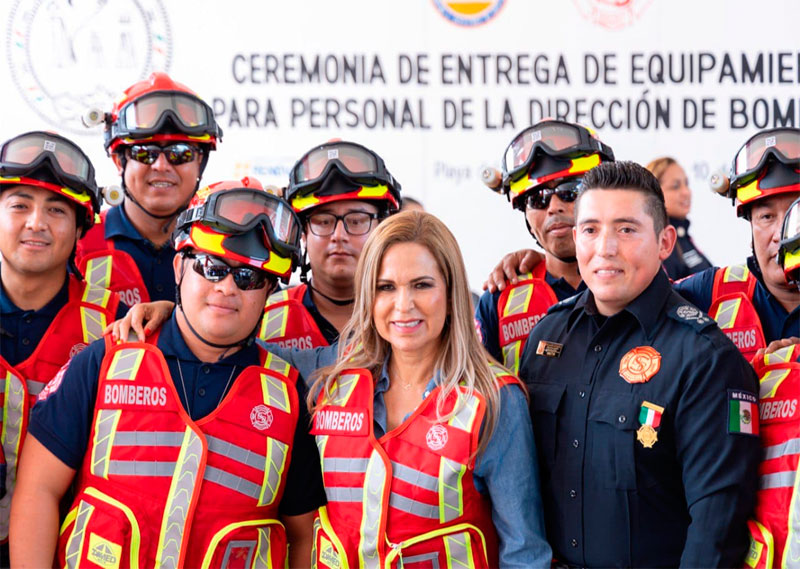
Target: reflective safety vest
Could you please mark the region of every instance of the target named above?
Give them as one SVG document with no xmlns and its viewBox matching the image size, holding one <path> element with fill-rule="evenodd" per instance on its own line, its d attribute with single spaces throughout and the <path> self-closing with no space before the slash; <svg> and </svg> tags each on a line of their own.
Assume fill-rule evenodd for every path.
<svg viewBox="0 0 800 569">
<path fill-rule="evenodd" d="M 261 350 L 263 367 L 249 366 L 240 373 L 216 410 L 200 420 L 192 421 L 182 406 L 162 353 L 157 349 L 155 336 L 144 343 L 109 345 L 101 368 L 89 446 L 79 473 L 77 495 L 61 529 L 58 550 L 59 567 L 157 567 L 166 568 L 193 567 L 284 567 L 287 551 L 286 532 L 278 517 L 278 507 L 283 493 L 298 416 L 297 372 L 282 360 Z"/>
<path fill-rule="evenodd" d="M 264 311 L 264 315 L 258 337 L 266 342 L 275 343 L 283 347 L 290 348 L 308 349 L 328 345 L 327 341 L 302 301 L 308 286 L 302 283 L 301 285 L 272 294 L 267 300 Z"/>
<path fill-rule="evenodd" d="M 315 519 L 312 567 L 330 569 L 437 567 L 443 569 L 497 567 L 497 534 L 492 522 L 490 500 L 475 489 L 473 471 L 485 406 L 484 398 L 476 392 L 467 397 L 465 388 L 458 387 L 448 397 L 442 412 L 449 414 L 459 399 L 455 415 L 443 422 L 438 420 L 436 411 L 439 388 L 435 389 L 402 424 L 377 440 L 373 432 L 373 378 L 367 370 L 355 369 L 341 373 L 330 393 L 321 393 L 312 424 L 322 462 L 323 479 L 328 502 Z M 497 367 L 494 372 L 500 385 L 519 381 Z"/>
<path fill-rule="evenodd" d="M 123 302 L 131 308 L 134 304 L 149 302 L 150 298 L 143 278 L 139 269 L 132 256 L 123 251 L 115 249 L 113 240 L 105 239 L 104 226 L 106 212 L 102 212 L 101 221 L 93 226 L 78 242 L 76 253 L 76 260 L 79 269 L 83 274 L 88 282 L 118 293 Z"/>
<path fill-rule="evenodd" d="M 800 452 L 800 351 L 800 345 L 793 345 L 778 350 L 753 362 L 760 381 L 760 435 L 764 453 L 759 469 L 759 488 L 754 519 L 748 521 L 751 538 L 750 549 L 745 561 L 749 567 L 768 569 L 782 567 L 797 567 L 800 559 L 800 479 L 797 475 Z"/>
<path fill-rule="evenodd" d="M 79 280 L 72 275 L 68 275 L 68 301 L 58 312 L 30 356 L 15 366 L 11 366 L 0 354 L 0 396 L 3 412 L 0 439 L 6 463 L 5 485 L 7 493 L 0 501 L 0 540 L 7 540 L 10 503 L 16 481 L 17 463 L 25 438 L 30 411 L 43 388 L 73 356 L 95 340 L 101 338 L 104 328 L 115 319 L 119 299 L 117 295 Z"/>
<path fill-rule="evenodd" d="M 766 344 L 760 319 L 752 301 L 753 294 L 756 284 L 756 279 L 745 265 L 735 265 L 718 269 L 715 274 L 712 292 L 712 303 L 707 313 L 717 322 L 719 327 L 733 342 L 747 360 L 751 361 L 757 350 L 766 347 Z"/>
<path fill-rule="evenodd" d="M 555 293 L 545 280 L 546 268 L 544 262 L 539 262 L 534 268 L 532 272 L 520 275 L 518 284 L 507 287 L 500 295 L 497 306 L 499 323 L 498 337 L 503 356 L 504 365 L 515 373 L 519 372 L 520 359 L 530 332 L 534 325 L 546 314 L 548 309 L 559 301 Z"/>
</svg>

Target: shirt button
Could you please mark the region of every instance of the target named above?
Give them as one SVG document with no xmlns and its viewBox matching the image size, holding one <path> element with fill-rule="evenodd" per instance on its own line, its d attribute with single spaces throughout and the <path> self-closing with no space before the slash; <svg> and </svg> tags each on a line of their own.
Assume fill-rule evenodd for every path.
<svg viewBox="0 0 800 569">
<path fill-rule="evenodd" d="M 210 367 L 206 365 L 203 365 L 201 368 L 204 374 L 209 374 L 210 372 Z"/>
<path fill-rule="evenodd" d="M 198 395 L 202 397 L 203 395 L 204 397 L 206 392 L 205 388 L 199 388 L 198 391 Z"/>
<path fill-rule="evenodd" d="M 576 438 L 574 441 L 573 439 L 572 445 L 574 448 L 578 448 L 580 443 L 579 442 Z"/>
<path fill-rule="evenodd" d="M 26 346 L 28 346 L 30 343 L 30 339 L 26 337 L 27 338 L 22 338 L 21 343 Z"/>
<path fill-rule="evenodd" d="M 627 419 L 625 415 L 620 415 L 618 418 L 618 422 L 622 424 L 623 423 L 625 423 Z"/>
<path fill-rule="evenodd" d="M 601 352 L 602 351 L 602 347 L 601 345 L 597 345 L 594 347 L 594 351 L 597 353 Z"/>
<path fill-rule="evenodd" d="M 159 284 L 158 283 L 155 287 L 156 291 L 161 292 L 165 289 L 164 288 L 163 285 Z"/>
<path fill-rule="evenodd" d="M 577 492 L 573 489 L 574 490 L 570 490 L 569 494 L 571 498 L 576 498 L 577 494 Z"/>
<path fill-rule="evenodd" d="M 570 543 L 573 548 L 577 548 L 578 546 L 578 542 L 576 539 L 572 539 Z"/>
<path fill-rule="evenodd" d="M 32 321 L 32 315 L 29 314 L 24 317 L 24 322 L 28 324 L 30 324 Z"/>
<path fill-rule="evenodd" d="M 586 392 L 584 391 L 580 391 L 579 394 L 580 398 L 585 398 Z"/>
</svg>

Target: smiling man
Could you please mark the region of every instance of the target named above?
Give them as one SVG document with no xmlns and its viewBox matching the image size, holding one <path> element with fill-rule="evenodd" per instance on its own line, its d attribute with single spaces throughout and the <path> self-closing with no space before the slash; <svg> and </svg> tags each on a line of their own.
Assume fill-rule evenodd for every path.
<svg viewBox="0 0 800 569">
<path fill-rule="evenodd" d="M 600 165 L 583 176 L 584 188 L 576 203 L 575 247 L 578 264 L 588 290 L 556 305 L 530 334 L 519 371 L 531 391 L 531 409 L 540 461 L 548 538 L 557 559 L 570 567 L 729 567 L 741 565 L 748 542 L 746 520 L 754 505 L 759 457 L 757 383 L 751 367 L 709 317 L 674 293 L 660 266 L 675 244 L 676 230 L 668 224 L 659 182 L 644 168 L 628 161 Z"/>
</svg>

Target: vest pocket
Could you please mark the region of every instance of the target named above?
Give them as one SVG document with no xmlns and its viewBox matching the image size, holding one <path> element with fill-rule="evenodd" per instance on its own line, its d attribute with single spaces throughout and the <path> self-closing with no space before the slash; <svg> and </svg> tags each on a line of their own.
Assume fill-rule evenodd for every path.
<svg viewBox="0 0 800 569">
<path fill-rule="evenodd" d="M 287 548 L 287 540 L 284 526 L 277 519 L 258 519 L 231 523 L 219 530 L 213 537 L 203 558 L 202 568 L 217 567 L 223 569 L 230 567 L 251 567 L 255 569 L 273 567 L 284 567 L 286 562 Z"/>
<path fill-rule="evenodd" d="M 61 528 L 61 538 L 59 542 L 59 556 L 62 566 L 70 568 L 84 566 L 89 563 L 106 569 L 117 569 L 121 567 L 138 568 L 139 564 L 141 538 L 140 529 L 135 516 L 130 508 L 93 487 L 87 487 L 78 497 L 77 504 L 68 514 Z"/>
<path fill-rule="evenodd" d="M 327 515 L 327 506 L 323 506 L 319 510 L 314 522 L 313 528 L 312 569 L 348 569 L 349 566 L 347 554 L 342 544 L 334 532 Z"/>
<path fill-rule="evenodd" d="M 474 568 L 487 568 L 492 566 L 487 556 L 486 541 L 480 530 L 471 524 L 458 524 L 419 535 L 398 544 L 391 544 L 387 554 L 385 566 L 394 569 L 419 569 L 433 567 L 444 569 L 467 567 Z"/>
</svg>

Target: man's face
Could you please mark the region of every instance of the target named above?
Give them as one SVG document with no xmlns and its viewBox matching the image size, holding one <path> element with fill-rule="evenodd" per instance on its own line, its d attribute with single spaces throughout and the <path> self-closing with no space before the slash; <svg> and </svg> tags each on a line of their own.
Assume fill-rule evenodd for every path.
<svg viewBox="0 0 800 569">
<path fill-rule="evenodd" d="M 782 226 L 785 213 L 792 202 L 800 196 L 800 192 L 780 194 L 756 201 L 751 207 L 751 224 L 754 252 L 766 283 L 776 287 L 786 287 L 787 285 L 782 267 L 776 262 Z"/>
<path fill-rule="evenodd" d="M 66 265 L 81 231 L 76 226 L 76 206 L 65 198 L 51 191 L 33 186 L 21 185 L 3 190 L 0 194 L 0 250 L 4 264 L 21 274 L 33 275 L 45 273 L 57 269 L 66 270 Z"/>
<path fill-rule="evenodd" d="M 547 207 L 543 209 L 537 209 L 526 206 L 525 214 L 530 227 L 531 232 L 547 253 L 563 259 L 575 256 L 575 245 L 573 237 L 574 217 L 574 202 L 564 202 L 557 195 L 553 195 Z M 545 186 L 549 188 L 556 186 L 555 181 Z"/>
<path fill-rule="evenodd" d="M 126 188 L 147 211 L 155 215 L 170 215 L 191 199 L 197 185 L 197 181 L 200 175 L 201 155 L 199 151 L 196 158 L 190 162 L 178 165 L 173 165 L 168 162 L 164 153 L 160 154 L 154 163 L 148 165 L 137 161 L 128 156 L 124 173 Z M 118 155 L 114 153 L 113 158 L 121 175 L 122 172 L 121 163 Z M 167 146 L 170 142 L 166 142 L 158 146 Z"/>
<path fill-rule="evenodd" d="M 181 304 L 188 319 L 200 335 L 208 341 L 219 344 L 231 344 L 246 338 L 254 328 L 262 315 L 267 296 L 273 288 L 269 280 L 264 288 L 252 290 L 241 290 L 236 286 L 232 273 L 216 283 L 208 280 L 193 268 L 196 260 L 176 254 L 173 261 L 176 278 L 176 284 L 181 282 Z M 242 266 L 242 264 L 231 260 L 222 260 L 215 258 L 217 262 L 224 263 L 232 267 Z"/>
<path fill-rule="evenodd" d="M 354 200 L 347 200 L 334 202 L 316 207 L 309 213 L 304 236 L 307 253 L 313 276 L 317 279 L 324 280 L 330 283 L 343 282 L 348 282 L 352 285 L 358 260 L 364 245 L 371 232 L 377 225 L 377 220 L 372 220 L 369 231 L 362 235 L 352 235 L 347 232 L 342 221 L 337 219 L 335 228 L 332 234 L 328 236 L 315 235 L 309 225 L 313 216 L 321 214 L 330 214 L 342 216 L 352 212 L 357 212 L 369 214 L 378 214 L 378 208 L 371 203 Z"/>
<path fill-rule="evenodd" d="M 666 227 L 659 236 L 655 234 L 653 218 L 645 211 L 646 198 L 642 193 L 631 190 L 617 190 L 594 189 L 588 191 L 581 197 L 574 231 L 577 260 L 582 278 L 593 294 L 599 313 L 608 316 L 615 314 L 623 309 L 646 289 L 661 268 L 661 264 L 671 253 L 676 238 L 675 229 L 671 226 Z"/>
</svg>

